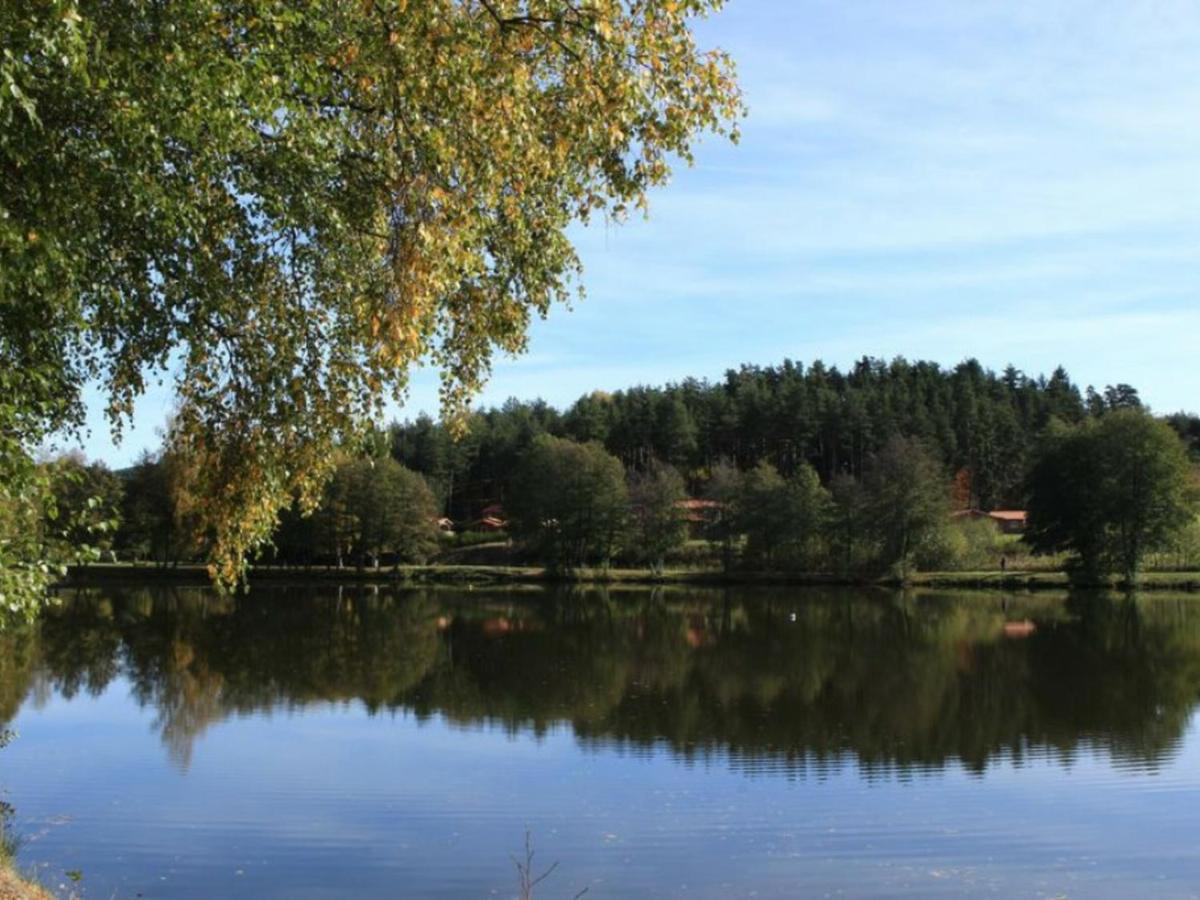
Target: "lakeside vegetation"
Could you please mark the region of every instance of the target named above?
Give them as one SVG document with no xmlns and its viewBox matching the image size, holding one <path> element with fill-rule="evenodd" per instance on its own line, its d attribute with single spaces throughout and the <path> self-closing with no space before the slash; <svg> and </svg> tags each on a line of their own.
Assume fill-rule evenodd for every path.
<svg viewBox="0 0 1200 900">
<path fill-rule="evenodd" d="M 13 822 L 15 811 L 11 803 L 0 798 L 0 900 L 53 900 L 53 895 L 40 885 L 22 875 L 17 865 L 17 855 L 23 841 L 14 829 Z M 0 727 L 0 749 L 5 746 L 11 733 Z"/>
<path fill-rule="evenodd" d="M 847 577 L 834 574 L 779 571 L 726 571 L 712 566 L 667 567 L 663 569 L 610 567 L 562 570 L 523 564 L 433 563 L 380 568 L 299 567 L 259 564 L 247 571 L 248 584 L 408 586 L 428 585 L 477 587 L 536 588 L 555 585 L 656 587 L 661 586 L 731 587 L 778 586 L 803 587 L 899 587 L 1022 592 L 1062 592 L 1078 588 L 1108 590 L 1190 593 L 1200 591 L 1200 570 L 1155 570 L 1142 572 L 1134 586 L 1117 574 L 1101 576 L 1086 585 L 1061 568 L 993 569 L 912 572 L 903 580 L 891 576 Z M 163 567 L 121 563 L 98 563 L 70 569 L 58 585 L 59 589 L 86 586 L 144 584 L 202 585 L 211 582 L 204 564 Z"/>
<path fill-rule="evenodd" d="M 445 427 L 425 417 L 374 431 L 362 458 L 343 454 L 314 511 L 297 505 L 282 514 L 269 547 L 252 561 L 257 567 L 391 569 L 432 564 L 425 577 L 439 577 L 458 566 L 515 567 L 509 577 L 622 577 L 614 570 L 636 570 L 640 579 L 770 579 L 909 580 L 919 573 L 969 573 L 1003 570 L 1018 582 L 1022 573 L 1064 571 L 1079 584 L 1133 583 L 1143 568 L 1180 572 L 1200 568 L 1200 419 L 1192 416 L 1153 417 L 1130 386 L 1080 391 L 1060 369 L 1049 378 L 1027 378 L 1011 368 L 999 376 L 969 362 L 950 370 L 899 360 L 887 365 L 867 360 L 847 376 L 818 364 L 732 371 L 720 386 L 697 382 L 585 397 L 562 414 L 542 403 L 510 403 L 474 414 L 466 437 L 456 442 Z M 94 558 L 134 560 L 168 567 L 206 559 L 212 538 L 195 517 L 188 476 L 178 457 L 166 449 L 119 473 L 69 457 L 47 465 L 55 506 L 44 514 L 39 533 L 58 534 L 66 549 L 88 545 Z M 1015 535 L 977 512 L 989 500 L 1028 512 L 1028 528 Z"/>
</svg>

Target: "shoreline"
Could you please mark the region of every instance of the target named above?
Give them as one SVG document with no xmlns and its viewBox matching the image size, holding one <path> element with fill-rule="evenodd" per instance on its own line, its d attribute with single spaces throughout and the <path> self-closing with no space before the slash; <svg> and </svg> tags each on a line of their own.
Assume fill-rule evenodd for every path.
<svg viewBox="0 0 1200 900">
<path fill-rule="evenodd" d="M 761 572 L 679 569 L 655 573 L 645 569 L 580 569 L 559 573 L 537 566 L 455 565 L 430 564 L 378 569 L 256 566 L 249 569 L 248 583 L 292 582 L 319 583 L 491 585 L 607 585 L 744 587 L 765 586 L 923 588 L 971 590 L 1064 591 L 1073 588 L 1096 590 L 1124 590 L 1128 586 L 1117 575 L 1092 584 L 1072 585 L 1065 571 L 1029 571 L 921 572 L 904 579 L 891 578 L 848 577 L 823 573 Z M 56 586 L 65 587 L 125 580 L 152 581 L 201 585 L 210 583 L 204 565 L 191 564 L 163 567 L 125 563 L 74 566 Z M 1144 573 L 1133 589 L 1144 591 L 1200 592 L 1200 571 L 1157 571 Z"/>
<path fill-rule="evenodd" d="M 44 887 L 23 877 L 11 864 L 6 861 L 0 863 L 0 900 L 53 900 L 53 895 Z"/>
</svg>

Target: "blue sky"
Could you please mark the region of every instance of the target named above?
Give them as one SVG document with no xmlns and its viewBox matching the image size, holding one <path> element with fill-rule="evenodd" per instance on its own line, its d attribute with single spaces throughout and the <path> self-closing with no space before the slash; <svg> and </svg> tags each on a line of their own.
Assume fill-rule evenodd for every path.
<svg viewBox="0 0 1200 900">
<path fill-rule="evenodd" d="M 698 376 L 717 377 L 736 364 L 822 359 L 842 366 L 863 355 L 932 359 L 949 366 L 971 355 L 997 370 L 1009 362 L 1032 374 L 1064 364 L 1079 384 L 1133 383 L 1155 410 L 1200 409 L 1200 304 L 1196 298 L 1200 243 L 1200 7 L 1184 0 L 904 0 L 730 0 L 724 11 L 698 28 L 703 45 L 720 45 L 735 56 L 750 110 L 739 147 L 709 138 L 699 148 L 697 163 L 652 197 L 649 220 L 575 230 L 586 270 L 587 299 L 534 325 L 528 355 L 500 362 L 481 402 L 495 403 L 512 396 L 567 405 L 584 392 Z M 87 454 L 121 465 L 152 445 L 171 401 L 165 388 L 147 395 L 122 446 L 113 448 L 97 415 Z M 436 410 L 436 375 L 421 371 L 400 417 Z"/>
</svg>

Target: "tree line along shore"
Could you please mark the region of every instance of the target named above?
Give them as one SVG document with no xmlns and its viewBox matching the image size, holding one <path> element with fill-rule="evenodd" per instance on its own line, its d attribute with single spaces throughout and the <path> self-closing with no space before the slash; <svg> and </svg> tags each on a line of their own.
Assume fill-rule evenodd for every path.
<svg viewBox="0 0 1200 900">
<path fill-rule="evenodd" d="M 1197 520 L 1200 419 L 1190 415 L 1153 416 L 1130 386 L 1080 390 L 1060 368 L 1049 377 L 1029 378 L 1010 367 L 998 375 L 970 361 L 948 370 L 931 363 L 864 360 L 846 373 L 817 364 L 731 370 L 720 383 L 697 381 L 583 397 L 562 413 L 543 402 L 510 402 L 472 414 L 460 439 L 427 417 L 377 428 L 360 454 L 345 454 L 315 509 L 292 508 L 281 515 L 271 544 L 253 561 L 257 568 L 372 570 L 427 564 L 422 577 L 468 578 L 468 568 L 533 578 L 751 579 L 911 580 L 921 572 L 954 573 L 955 582 L 1058 583 L 1057 571 L 1082 584 L 1135 580 L 1144 568 L 1182 572 L 1200 567 L 1200 524 Z M 56 501 L 35 528 L 43 541 L 88 548 L 90 559 L 170 566 L 203 561 L 207 538 L 195 525 L 181 462 L 165 449 L 118 473 L 71 456 L 49 462 Z"/>
<path fill-rule="evenodd" d="M 712 568 L 666 568 L 657 572 L 647 568 L 604 567 L 563 570 L 513 564 L 447 563 L 432 562 L 424 564 L 399 564 L 379 568 L 350 566 L 340 569 L 329 565 L 257 564 L 248 568 L 248 585 L 349 585 L 472 589 L 477 588 L 538 591 L 560 587 L 581 587 L 645 589 L 794 587 L 798 588 L 915 589 L 1002 591 L 1029 593 L 1060 593 L 1077 588 L 1122 592 L 1131 586 L 1117 573 L 1085 581 L 1061 569 L 1009 569 L 913 572 L 904 577 L 808 573 L 782 570 L 725 572 Z M 61 588 L 157 583 L 200 586 L 211 584 L 206 566 L 200 563 L 158 564 L 119 562 L 95 563 L 68 568 L 67 574 L 56 583 Z M 1200 593 L 1200 570 L 1151 569 L 1140 573 L 1135 586 L 1138 591 L 1180 594 Z"/>
</svg>

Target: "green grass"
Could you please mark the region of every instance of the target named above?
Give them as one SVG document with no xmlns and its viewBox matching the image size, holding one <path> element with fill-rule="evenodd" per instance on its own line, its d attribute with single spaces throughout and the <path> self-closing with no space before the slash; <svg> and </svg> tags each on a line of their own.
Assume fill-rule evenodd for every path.
<svg viewBox="0 0 1200 900">
<path fill-rule="evenodd" d="M 896 579 L 837 576 L 823 573 L 722 571 L 715 567 L 670 567 L 658 574 L 644 568 L 583 568 L 557 573 L 540 566 L 452 564 L 441 563 L 371 569 L 314 567 L 310 568 L 252 567 L 250 581 L 452 583 L 466 584 L 545 583 L 618 584 L 836 585 L 841 584 L 896 584 Z M 1067 574 L 1060 569 L 1025 568 L 1015 561 L 1003 572 L 996 568 L 967 571 L 914 572 L 905 583 L 915 587 L 1012 589 L 1017 590 L 1065 589 L 1071 586 Z M 203 566 L 191 564 L 165 569 L 118 563 L 89 565 L 85 572 L 77 573 L 86 578 L 109 580 L 153 578 L 201 582 L 208 580 Z M 1184 571 L 1149 571 L 1139 577 L 1138 588 L 1149 590 L 1200 591 L 1200 570 Z M 1089 587 L 1118 588 L 1123 586 L 1119 577 L 1114 576 Z"/>
<path fill-rule="evenodd" d="M 995 570 L 915 573 L 909 580 L 916 587 L 994 588 L 1037 590 L 1066 590 L 1072 586 L 1069 576 L 1061 570 L 1024 571 L 1011 569 L 1005 573 Z M 1141 590 L 1200 591 L 1200 571 L 1168 572 L 1144 572 L 1139 576 L 1136 587 Z M 1094 584 L 1082 585 L 1083 587 L 1114 590 L 1126 587 L 1121 576 L 1111 575 Z"/>
</svg>

